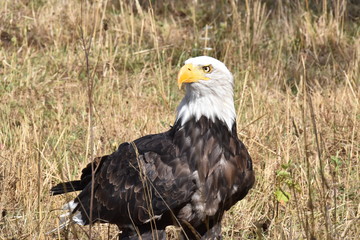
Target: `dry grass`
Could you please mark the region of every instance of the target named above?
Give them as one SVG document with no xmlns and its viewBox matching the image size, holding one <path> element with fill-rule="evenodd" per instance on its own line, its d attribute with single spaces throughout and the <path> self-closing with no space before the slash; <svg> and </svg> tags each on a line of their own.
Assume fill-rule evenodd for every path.
<svg viewBox="0 0 360 240">
<path fill-rule="evenodd" d="M 224 60 L 235 76 L 239 135 L 247 146 L 254 160 L 257 183 L 249 195 L 228 212 L 223 222 L 224 239 L 357 239 L 360 235 L 360 134 L 360 37 L 359 31 L 360 5 L 354 1 L 337 0 L 297 1 L 212 1 L 158 1 L 152 5 L 150 1 L 112 1 L 2 0 L 0 4 L 0 123 L 0 239 L 84 239 L 89 229 L 76 226 L 68 233 L 45 235 L 47 231 L 56 226 L 61 204 L 74 196 L 49 197 L 50 185 L 63 180 L 75 179 L 89 160 L 92 153 L 97 156 L 113 151 L 120 142 L 132 140 L 143 135 L 163 131 L 173 122 L 175 109 L 182 95 L 176 88 L 175 77 L 182 62 L 190 56 L 207 54 Z M 116 228 L 105 225 L 93 227 L 92 235 L 94 239 L 113 239 L 116 235 Z M 89 123 L 88 80 L 94 82 L 92 128 Z M 88 76 L 81 37 L 82 30 L 90 50 Z M 92 130 L 94 141 L 89 141 Z"/>
</svg>

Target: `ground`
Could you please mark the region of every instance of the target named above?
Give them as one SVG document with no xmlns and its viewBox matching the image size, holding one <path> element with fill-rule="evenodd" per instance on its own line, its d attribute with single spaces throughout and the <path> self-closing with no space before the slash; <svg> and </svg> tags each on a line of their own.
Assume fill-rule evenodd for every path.
<svg viewBox="0 0 360 240">
<path fill-rule="evenodd" d="M 131 141 L 143 135 L 167 130 L 174 120 L 176 107 L 183 95 L 177 88 L 176 77 L 182 63 L 191 56 L 209 55 L 224 61 L 235 77 L 235 99 L 239 137 L 246 145 L 253 159 L 257 183 L 245 199 L 228 211 L 223 221 L 223 239 L 357 239 L 360 234 L 360 197 L 359 193 L 360 171 L 360 65 L 360 5 L 355 1 L 346 0 L 290 1 L 261 0 L 195 1 L 182 1 L 48 0 L 2 0 L 0 6 L 0 239 L 83 239 L 89 237 L 90 228 L 74 226 L 66 232 L 45 234 L 57 226 L 62 204 L 75 195 L 50 197 L 49 188 L 60 181 L 76 179 L 92 157 L 110 153 L 123 141 Z M 117 233 L 116 226 L 95 225 L 90 232 L 93 239 L 113 239 Z"/>
</svg>

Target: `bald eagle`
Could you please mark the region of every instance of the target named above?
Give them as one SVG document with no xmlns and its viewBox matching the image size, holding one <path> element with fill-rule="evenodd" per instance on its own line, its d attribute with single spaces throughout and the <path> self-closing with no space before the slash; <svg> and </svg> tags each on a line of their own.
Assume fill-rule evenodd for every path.
<svg viewBox="0 0 360 240">
<path fill-rule="evenodd" d="M 221 239 L 221 221 L 225 211 L 245 197 L 254 183 L 254 175 L 251 158 L 244 144 L 238 139 L 236 125 L 236 116 L 233 97 L 233 76 L 226 66 L 220 61 L 208 56 L 200 56 L 188 59 L 180 70 L 177 80 L 179 88 L 186 85 L 186 93 L 177 110 L 177 115 L 174 125 L 166 132 L 145 136 L 130 142 L 122 143 L 114 153 L 98 158 L 83 169 L 80 180 L 61 183 L 50 189 L 53 195 L 76 191 L 81 191 L 75 199 L 64 205 L 64 209 L 70 212 L 61 216 L 62 228 L 71 223 L 86 225 L 97 222 L 116 224 L 121 232 L 120 239 L 166 239 L 166 226 L 174 225 L 181 229 L 180 239 Z"/>
</svg>

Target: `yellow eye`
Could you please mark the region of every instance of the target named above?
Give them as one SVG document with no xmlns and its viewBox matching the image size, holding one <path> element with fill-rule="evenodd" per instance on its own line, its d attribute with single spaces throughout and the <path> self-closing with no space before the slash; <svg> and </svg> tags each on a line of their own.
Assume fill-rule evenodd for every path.
<svg viewBox="0 0 360 240">
<path fill-rule="evenodd" d="M 207 65 L 209 66 L 203 66 L 202 68 L 205 73 L 208 73 L 212 71 L 212 69 L 211 65 Z"/>
</svg>

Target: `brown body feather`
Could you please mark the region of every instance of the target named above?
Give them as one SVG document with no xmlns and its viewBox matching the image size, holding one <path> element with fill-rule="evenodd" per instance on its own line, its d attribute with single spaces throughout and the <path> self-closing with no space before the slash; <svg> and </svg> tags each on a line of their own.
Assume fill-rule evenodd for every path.
<svg viewBox="0 0 360 240">
<path fill-rule="evenodd" d="M 228 209 L 247 194 L 254 182 L 254 176 L 251 159 L 243 143 L 238 139 L 235 124 L 230 132 L 226 124 L 216 118 L 214 122 L 202 116 L 199 120 L 192 119 L 181 125 L 179 120 L 168 132 L 142 137 L 132 143 L 124 143 L 120 145 L 117 151 L 110 155 L 102 157 L 95 163 L 94 194 L 92 214 L 93 218 L 91 222 L 106 222 L 117 224 L 122 231 L 121 238 L 126 239 L 137 239 L 139 232 L 143 239 L 152 239 L 156 233 L 161 240 L 165 235 L 165 227 L 169 225 L 180 225 L 184 228 L 183 237 L 193 238 L 214 239 L 220 238 L 221 234 L 220 224 L 224 211 Z M 83 171 L 80 181 L 74 181 L 75 187 L 70 189 L 71 183 L 59 184 L 52 189 L 53 193 L 60 194 L 67 191 L 78 190 L 83 190 L 74 201 L 77 205 L 73 212 L 79 211 L 84 224 L 89 224 L 91 188 L 91 163 Z"/>
</svg>

